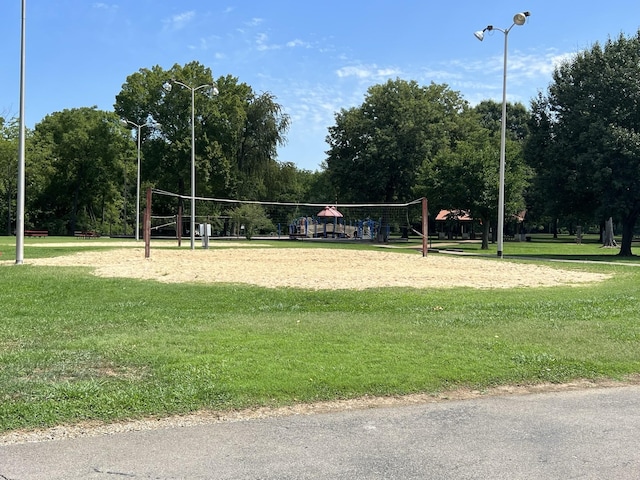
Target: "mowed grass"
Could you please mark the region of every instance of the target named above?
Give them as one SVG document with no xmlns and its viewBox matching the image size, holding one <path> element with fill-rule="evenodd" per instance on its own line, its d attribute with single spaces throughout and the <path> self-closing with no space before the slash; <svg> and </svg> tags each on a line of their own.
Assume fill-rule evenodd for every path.
<svg viewBox="0 0 640 480">
<path fill-rule="evenodd" d="M 394 288 L 363 291 L 313 291 L 230 285 L 162 284 L 151 281 L 96 278 L 86 268 L 18 266 L 9 264 L 0 266 L 0 431 L 35 428 L 89 420 L 109 421 L 190 412 L 201 409 L 225 410 L 374 395 L 399 395 L 417 392 L 435 393 L 463 386 L 479 389 L 497 385 L 566 381 L 579 378 L 622 378 L 640 372 L 640 346 L 639 269 L 634 266 L 562 264 L 562 268 L 614 273 L 612 280 L 580 287 L 479 290 L 464 288 L 424 290 Z M 60 254 L 58 250 L 36 247 L 28 240 L 25 257 Z M 11 259 L 12 238 L 0 239 L 1 260 Z M 280 244 L 297 248 L 322 248 L 302 242 Z M 79 248 L 69 245 L 64 252 Z"/>
<path fill-rule="evenodd" d="M 613 261 L 621 263 L 640 263 L 640 257 L 636 256 L 622 259 L 618 257 L 619 248 L 602 248 L 597 234 L 585 234 L 580 245 L 576 243 L 575 236 L 561 235 L 554 239 L 552 234 L 531 234 L 531 241 L 522 242 L 506 241 L 503 245 L 503 253 L 505 257 L 517 257 L 522 259 L 531 258 L 540 259 L 581 260 L 607 262 Z M 446 250 L 459 250 L 467 253 L 496 255 L 496 244 L 490 244 L 488 251 L 482 251 L 479 241 L 469 242 L 461 241 L 452 243 L 446 240 L 431 240 L 430 248 Z M 640 243 L 636 241 L 633 245 L 632 249 L 636 250 L 640 249 Z M 619 245 L 622 239 L 617 238 Z"/>
</svg>

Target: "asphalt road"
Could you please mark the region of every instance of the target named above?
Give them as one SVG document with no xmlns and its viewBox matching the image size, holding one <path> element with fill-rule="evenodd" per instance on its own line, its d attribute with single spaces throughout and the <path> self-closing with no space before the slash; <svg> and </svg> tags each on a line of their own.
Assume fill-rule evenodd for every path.
<svg viewBox="0 0 640 480">
<path fill-rule="evenodd" d="M 346 411 L 335 413 L 281 417 L 35 443 L 0 446 L 0 480 L 59 479 L 163 479 L 394 479 L 599 479 L 640 479 L 640 385 L 623 387 L 485 398 L 409 406 Z"/>
</svg>

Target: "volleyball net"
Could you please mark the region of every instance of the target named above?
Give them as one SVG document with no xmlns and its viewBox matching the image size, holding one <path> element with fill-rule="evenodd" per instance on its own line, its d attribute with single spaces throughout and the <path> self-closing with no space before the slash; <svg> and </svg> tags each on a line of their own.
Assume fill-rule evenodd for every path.
<svg viewBox="0 0 640 480">
<path fill-rule="evenodd" d="M 426 198 L 421 198 L 405 203 L 366 203 L 356 204 L 334 203 L 330 204 L 258 201 L 196 197 L 194 202 L 195 208 L 192 215 L 192 197 L 157 189 L 149 189 L 147 193 L 147 203 L 152 208 L 145 210 L 145 234 L 149 239 L 154 237 L 175 238 L 180 242 L 186 237 L 201 239 L 208 244 L 208 238 L 285 239 L 322 239 L 385 242 L 404 240 L 417 236 L 427 241 Z M 423 248 L 426 256 L 426 241 Z"/>
</svg>

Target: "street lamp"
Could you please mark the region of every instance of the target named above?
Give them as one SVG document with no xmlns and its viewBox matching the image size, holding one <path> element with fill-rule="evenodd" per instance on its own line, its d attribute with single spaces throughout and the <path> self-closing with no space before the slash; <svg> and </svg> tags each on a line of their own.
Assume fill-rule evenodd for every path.
<svg viewBox="0 0 640 480">
<path fill-rule="evenodd" d="M 499 192 L 498 215 L 498 224 L 497 239 L 498 243 L 497 252 L 498 257 L 503 258 L 503 242 L 504 220 L 505 194 L 504 189 L 506 137 L 506 92 L 507 70 L 507 57 L 508 35 L 511 29 L 516 25 L 521 26 L 526 22 L 526 18 L 530 16 L 530 12 L 526 11 L 514 15 L 512 25 L 506 29 L 497 28 L 491 25 L 480 31 L 475 32 L 474 35 L 481 42 L 484 38 L 484 32 L 496 30 L 502 32 L 504 35 L 503 87 L 502 98 L 501 135 L 499 177 Z"/>
<path fill-rule="evenodd" d="M 140 218 L 140 187 L 141 165 L 141 131 L 142 127 L 150 127 L 159 125 L 156 123 L 151 124 L 147 122 L 141 125 L 126 119 L 121 119 L 122 124 L 137 127 L 137 178 L 136 201 L 136 223 L 135 240 L 139 242 Z"/>
<path fill-rule="evenodd" d="M 174 79 L 172 79 L 164 84 L 163 87 L 165 91 L 170 92 L 172 88 L 172 82 L 191 91 L 191 204 L 190 237 L 190 247 L 193 251 L 195 247 L 195 202 L 196 197 L 195 176 L 195 92 L 206 87 L 212 88 L 211 92 L 214 96 L 218 94 L 218 90 L 214 84 L 204 84 L 196 87 L 190 86 Z"/>
</svg>

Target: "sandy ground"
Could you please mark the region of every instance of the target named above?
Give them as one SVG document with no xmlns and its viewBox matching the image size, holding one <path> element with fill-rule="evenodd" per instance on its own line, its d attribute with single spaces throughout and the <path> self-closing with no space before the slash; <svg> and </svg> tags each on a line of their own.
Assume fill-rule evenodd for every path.
<svg viewBox="0 0 640 480">
<path fill-rule="evenodd" d="M 249 284 L 271 288 L 291 287 L 316 290 L 325 289 L 352 289 L 359 290 L 382 287 L 440 288 L 447 287 L 492 288 L 533 287 L 549 287 L 561 285 L 577 285 L 605 280 L 607 275 L 502 260 L 453 255 L 433 254 L 423 257 L 420 253 L 410 254 L 384 249 L 377 251 L 362 251 L 316 248 L 279 248 L 257 244 L 239 247 L 237 243 L 223 244 L 217 243 L 209 249 L 182 249 L 152 248 L 150 258 L 144 258 L 144 248 L 132 247 L 111 250 L 80 252 L 72 255 L 43 259 L 25 259 L 24 264 L 92 267 L 95 275 L 103 277 L 150 279 L 161 282 L 234 283 Z"/>
</svg>

